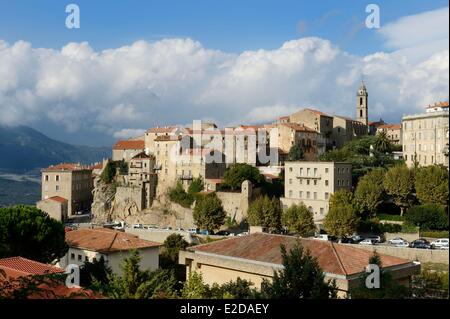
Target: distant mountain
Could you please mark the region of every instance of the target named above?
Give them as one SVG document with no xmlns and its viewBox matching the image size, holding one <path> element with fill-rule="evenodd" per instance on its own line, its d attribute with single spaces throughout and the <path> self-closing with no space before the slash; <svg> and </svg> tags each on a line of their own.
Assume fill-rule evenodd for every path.
<svg viewBox="0 0 450 319">
<path fill-rule="evenodd" d="M 111 157 L 111 148 L 73 145 L 54 140 L 48 137 L 34 129 L 26 126 L 10 127 L 4 127 L 0 126 L 0 171 L 21 172 L 26 172 L 34 170 L 63 162 L 78 162 L 86 164 L 92 163 L 100 161 L 104 158 Z"/>
</svg>

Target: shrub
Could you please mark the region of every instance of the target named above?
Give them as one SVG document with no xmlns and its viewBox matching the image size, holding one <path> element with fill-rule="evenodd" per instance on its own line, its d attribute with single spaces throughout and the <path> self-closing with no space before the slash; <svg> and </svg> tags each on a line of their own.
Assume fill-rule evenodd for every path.
<svg viewBox="0 0 450 319">
<path fill-rule="evenodd" d="M 435 204 L 424 204 L 422 205 L 414 206 L 409 209 L 408 210 L 405 216 L 405 221 L 409 223 L 419 227 L 424 230 L 443 230 L 448 229 L 448 217 L 443 206 Z"/>
<path fill-rule="evenodd" d="M 438 238 L 448 238 L 449 236 L 449 231 L 421 231 L 420 233 L 420 237 Z"/>
<path fill-rule="evenodd" d="M 186 208 L 190 208 L 194 201 L 194 197 L 192 194 L 186 193 L 182 186 L 181 182 L 177 182 L 176 186 L 174 188 L 170 188 L 168 191 L 168 196 L 170 200 L 171 201 L 176 203 Z"/>
<path fill-rule="evenodd" d="M 202 177 L 198 177 L 193 179 L 188 188 L 188 193 L 190 194 L 194 194 L 198 193 L 202 191 L 204 187 L 204 183 Z"/>
<path fill-rule="evenodd" d="M 379 220 L 394 221 L 404 221 L 404 217 L 399 215 L 383 214 L 377 214 L 377 216 Z"/>
</svg>

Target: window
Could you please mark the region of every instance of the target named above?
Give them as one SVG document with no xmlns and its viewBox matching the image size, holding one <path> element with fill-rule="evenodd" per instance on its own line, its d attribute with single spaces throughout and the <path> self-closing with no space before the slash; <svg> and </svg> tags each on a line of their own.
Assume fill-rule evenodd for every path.
<svg viewBox="0 0 450 319">
<path fill-rule="evenodd" d="M 325 173 L 328 173 L 329 171 L 329 169 L 327 168 L 325 168 Z"/>
<path fill-rule="evenodd" d="M 300 191 L 299 194 L 299 198 L 303 198 L 303 191 Z"/>
<path fill-rule="evenodd" d="M 289 197 L 292 197 L 292 190 L 289 190 Z"/>
<path fill-rule="evenodd" d="M 71 260 L 74 260 L 75 258 L 75 254 L 73 253 L 71 253 Z"/>
<path fill-rule="evenodd" d="M 329 193 L 327 192 L 325 192 L 325 200 L 328 200 L 329 198 Z"/>
<path fill-rule="evenodd" d="M 89 260 L 88 256 L 85 256 L 85 262 L 89 262 Z"/>
<path fill-rule="evenodd" d="M 317 185 L 317 180 L 314 180 L 314 185 Z"/>
<path fill-rule="evenodd" d="M 314 168 L 314 176 L 317 176 L 317 168 Z"/>
<path fill-rule="evenodd" d="M 307 168 L 307 176 L 310 176 L 310 168 Z"/>
<path fill-rule="evenodd" d="M 340 180 L 337 180 L 337 185 L 340 186 L 341 186 Z"/>
<path fill-rule="evenodd" d="M 320 208 L 320 215 L 323 215 L 324 213 L 324 208 Z"/>
<path fill-rule="evenodd" d="M 292 179 L 289 179 L 289 184 L 292 184 Z"/>
<path fill-rule="evenodd" d="M 313 194 L 315 201 L 317 198 L 317 192 L 313 192 L 315 193 Z"/>
<path fill-rule="evenodd" d="M 291 166 L 289 169 L 289 172 L 292 172 L 293 170 L 293 168 Z"/>
<path fill-rule="evenodd" d="M 329 185 L 329 181 L 327 180 L 325 180 L 325 186 L 328 186 Z"/>
<path fill-rule="evenodd" d="M 310 185 L 310 180 L 307 180 L 307 185 Z"/>
<path fill-rule="evenodd" d="M 303 175 L 303 168 L 300 168 L 300 175 Z"/>
<path fill-rule="evenodd" d="M 310 197 L 310 192 L 308 190 L 307 195 L 307 199 L 311 198 Z"/>
<path fill-rule="evenodd" d="M 47 175 L 45 175 L 45 181 L 49 181 L 49 176 Z"/>
<path fill-rule="evenodd" d="M 60 180 L 60 176 L 58 175 L 55 176 L 55 181 L 59 181 Z"/>
<path fill-rule="evenodd" d="M 78 261 L 80 261 L 81 263 L 82 259 L 82 255 L 79 254 L 78 257 Z"/>
<path fill-rule="evenodd" d="M 55 191 L 59 191 L 60 189 L 59 185 L 56 185 L 55 187 Z"/>
</svg>

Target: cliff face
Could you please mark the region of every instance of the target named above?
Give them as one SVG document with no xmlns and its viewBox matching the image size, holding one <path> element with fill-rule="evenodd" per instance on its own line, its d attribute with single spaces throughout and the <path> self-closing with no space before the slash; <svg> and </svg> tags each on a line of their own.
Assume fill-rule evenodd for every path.
<svg viewBox="0 0 450 319">
<path fill-rule="evenodd" d="M 152 207 L 140 211 L 138 204 L 124 191 L 114 183 L 105 183 L 97 176 L 94 181 L 93 201 L 91 210 L 93 214 L 93 222 L 98 223 L 110 222 L 116 220 L 124 221 L 129 224 L 137 223 L 158 225 L 159 227 L 170 226 L 173 228 L 189 228 L 194 227 L 191 209 L 184 208 L 178 205 L 166 200 L 165 196 L 161 195 L 154 201 Z"/>
</svg>

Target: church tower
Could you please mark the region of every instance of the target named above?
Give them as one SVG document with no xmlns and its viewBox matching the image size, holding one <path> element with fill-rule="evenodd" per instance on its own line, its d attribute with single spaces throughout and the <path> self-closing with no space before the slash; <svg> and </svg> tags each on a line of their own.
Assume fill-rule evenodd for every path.
<svg viewBox="0 0 450 319">
<path fill-rule="evenodd" d="M 359 89 L 357 93 L 357 105 L 356 109 L 357 113 L 356 116 L 356 120 L 366 125 L 368 125 L 368 95 L 366 87 L 363 80 L 362 82 L 361 80 L 361 84 Z"/>
</svg>

